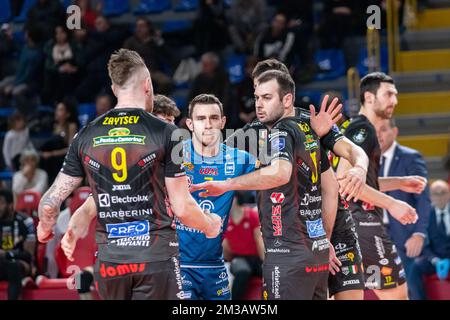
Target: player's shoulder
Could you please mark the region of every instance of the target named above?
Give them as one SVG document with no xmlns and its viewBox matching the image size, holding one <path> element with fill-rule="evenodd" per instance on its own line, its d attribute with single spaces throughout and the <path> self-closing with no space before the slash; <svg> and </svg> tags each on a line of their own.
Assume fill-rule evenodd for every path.
<svg viewBox="0 0 450 320">
<path fill-rule="evenodd" d="M 346 136 L 351 138 L 354 142 L 359 143 L 365 141 L 367 138 L 372 139 L 377 139 L 376 132 L 375 128 L 366 117 L 362 115 L 359 115 L 353 118 L 352 118 L 350 122 L 346 128 L 345 131 Z"/>
<path fill-rule="evenodd" d="M 272 133 L 278 131 L 287 131 L 293 133 L 300 131 L 300 122 L 298 118 L 296 117 L 288 117 L 281 119 L 274 125 L 272 129 Z"/>
</svg>

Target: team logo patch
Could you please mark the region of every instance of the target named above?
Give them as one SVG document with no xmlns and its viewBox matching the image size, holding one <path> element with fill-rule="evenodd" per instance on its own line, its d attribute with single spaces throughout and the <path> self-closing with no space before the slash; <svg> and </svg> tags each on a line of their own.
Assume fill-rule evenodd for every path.
<svg viewBox="0 0 450 320">
<path fill-rule="evenodd" d="M 272 202 L 272 203 L 276 204 L 281 203 L 284 201 L 285 197 L 284 193 L 277 193 L 275 192 L 271 194 L 270 198 Z"/>
<path fill-rule="evenodd" d="M 106 230 L 108 233 L 108 238 L 118 238 L 131 237 L 144 236 L 149 234 L 149 221 L 145 220 L 146 221 L 138 221 L 125 223 L 113 224 L 106 224 Z"/>
<path fill-rule="evenodd" d="M 111 145 L 132 144 L 137 144 L 144 145 L 146 137 L 141 135 L 131 135 L 129 128 L 114 128 L 108 131 L 108 136 L 101 136 L 93 138 L 93 147 L 104 145 Z"/>
<path fill-rule="evenodd" d="M 283 137 L 275 137 L 271 142 L 271 148 L 273 152 L 275 152 L 282 151 L 285 147 L 285 138 Z"/>
<path fill-rule="evenodd" d="M 359 144 L 363 143 L 366 139 L 368 135 L 366 129 L 362 128 L 360 130 L 353 135 L 353 141 Z"/>
</svg>

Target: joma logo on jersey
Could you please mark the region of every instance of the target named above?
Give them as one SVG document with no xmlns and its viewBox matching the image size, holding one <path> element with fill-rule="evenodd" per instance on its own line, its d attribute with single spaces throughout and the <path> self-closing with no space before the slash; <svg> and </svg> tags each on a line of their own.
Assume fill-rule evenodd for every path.
<svg viewBox="0 0 450 320">
<path fill-rule="evenodd" d="M 212 175 L 217 176 L 218 174 L 218 168 L 214 167 L 203 167 L 199 170 L 199 174 L 202 175 Z"/>
<path fill-rule="evenodd" d="M 126 223 L 112 224 L 106 224 L 106 230 L 108 234 L 108 238 L 126 238 L 131 237 L 144 236 L 149 234 L 149 223 L 146 219 L 145 221 L 138 221 Z"/>
<path fill-rule="evenodd" d="M 100 169 L 100 164 L 92 159 L 88 156 L 85 156 L 84 161 L 84 163 L 90 167 L 91 168 L 97 171 L 98 170 Z"/>
<path fill-rule="evenodd" d="M 278 206 L 272 206 L 272 214 L 271 218 L 273 227 L 273 236 L 282 236 L 282 230 L 281 211 L 281 205 L 276 205 Z"/>
<path fill-rule="evenodd" d="M 272 203 L 276 204 L 280 203 L 280 204 L 284 202 L 285 197 L 284 193 L 275 193 L 275 192 L 271 194 L 270 198 L 272 202 Z"/>
<path fill-rule="evenodd" d="M 127 128 L 114 128 L 108 131 L 108 136 L 101 136 L 93 138 L 93 147 L 104 145 L 110 145 L 131 144 L 139 144 L 144 145 L 146 137 L 141 135 L 130 135 L 130 130 Z"/>
<path fill-rule="evenodd" d="M 102 124 L 105 125 L 115 125 L 113 126 L 121 125 L 125 125 L 134 124 L 138 123 L 140 116 L 121 116 L 117 117 L 105 117 L 105 118 Z"/>
</svg>

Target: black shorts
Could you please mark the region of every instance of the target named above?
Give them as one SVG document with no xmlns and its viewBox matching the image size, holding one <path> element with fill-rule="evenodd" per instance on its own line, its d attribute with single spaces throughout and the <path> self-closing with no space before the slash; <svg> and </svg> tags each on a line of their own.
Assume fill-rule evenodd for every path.
<svg viewBox="0 0 450 320">
<path fill-rule="evenodd" d="M 263 281 L 262 300 L 327 300 L 327 282 L 329 270 L 328 264 L 308 267 L 295 264 L 269 264 L 263 263 Z"/>
<path fill-rule="evenodd" d="M 182 282 L 178 258 L 173 256 L 170 260 L 158 262 L 134 263 L 121 264 L 97 260 L 95 265 L 94 274 L 95 282 L 97 290 L 101 298 L 107 300 L 177 300 L 185 298 L 182 289 Z"/>
<path fill-rule="evenodd" d="M 362 266 L 362 262 L 361 251 L 359 246 L 358 237 L 354 227 L 339 233 L 333 233 L 331 240 L 331 242 L 335 250 L 337 256 L 342 264 L 339 272 L 334 275 L 330 274 L 328 279 L 329 295 L 330 297 L 340 292 L 351 290 L 364 290 L 364 274 Z"/>
<path fill-rule="evenodd" d="M 397 253 L 395 246 L 388 235 L 386 229 L 383 224 L 381 217 L 373 213 L 356 211 L 352 213 L 355 223 L 362 255 L 363 261 L 365 280 L 365 288 L 369 290 L 375 289 L 380 290 L 394 288 L 406 282 L 405 273 L 401 260 Z"/>
</svg>

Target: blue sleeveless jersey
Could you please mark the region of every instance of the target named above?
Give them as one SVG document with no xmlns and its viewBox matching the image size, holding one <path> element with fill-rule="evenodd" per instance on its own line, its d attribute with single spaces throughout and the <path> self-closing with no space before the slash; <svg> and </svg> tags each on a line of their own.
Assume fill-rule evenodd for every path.
<svg viewBox="0 0 450 320">
<path fill-rule="evenodd" d="M 219 236 L 213 239 L 209 239 L 201 232 L 195 229 L 187 227 L 176 218 L 176 226 L 179 242 L 180 259 L 182 266 L 219 266 L 223 265 L 222 238 L 223 230 L 227 229 L 228 218 L 234 195 L 234 191 L 230 191 L 216 197 L 199 197 L 199 191 L 192 193 L 194 198 L 202 209 L 208 209 L 212 212 L 217 214 L 223 219 L 223 227 Z M 189 180 L 189 184 L 196 184 L 208 181 L 220 181 L 246 174 L 253 171 L 257 160 L 253 156 L 246 152 L 220 144 L 220 151 L 216 157 L 203 157 L 195 152 L 191 140 L 186 140 L 183 145 L 184 167 Z"/>
</svg>

